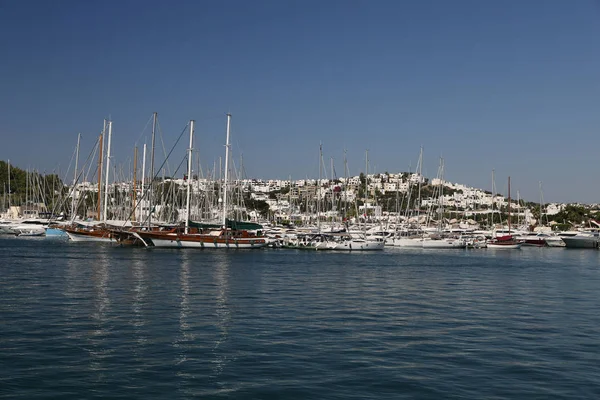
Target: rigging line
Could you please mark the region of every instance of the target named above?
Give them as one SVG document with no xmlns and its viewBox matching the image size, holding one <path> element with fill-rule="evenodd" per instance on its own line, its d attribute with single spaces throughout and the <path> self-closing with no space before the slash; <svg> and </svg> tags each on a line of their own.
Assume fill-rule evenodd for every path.
<svg viewBox="0 0 600 400">
<path fill-rule="evenodd" d="M 163 132 L 160 125 L 160 122 L 157 118 L 157 128 L 159 135 L 161 143 L 163 150 L 163 155 L 165 156 L 165 160 L 167 158 L 166 153 L 166 149 L 164 141 Z M 170 165 L 168 164 L 167 164 L 166 168 L 169 176 L 172 176 L 170 169 Z"/>
<path fill-rule="evenodd" d="M 76 154 L 76 147 L 78 146 L 75 146 L 75 149 L 72 154 L 67 170 L 64 175 L 64 177 L 63 182 L 67 181 L 68 175 L 70 171 L 70 169 Z"/>
<path fill-rule="evenodd" d="M 134 146 L 137 146 L 141 138 L 148 127 L 153 118 L 153 113 L 149 118 L 143 130 L 142 130 L 140 134 L 134 143 Z"/>
<path fill-rule="evenodd" d="M 167 154 L 165 159 L 156 171 L 155 175 L 152 177 L 152 181 L 157 178 L 161 170 L 176 147 L 181 139 L 188 129 L 189 123 L 185 125 L 185 126 L 172 147 L 168 154 Z M 133 214 L 142 201 L 151 190 L 147 190 L 144 194 L 136 203 L 130 212 L 129 217 L 124 221 L 123 228 L 126 222 L 130 220 Z M 149 213 L 146 217 L 142 224 L 147 222 L 149 217 L 152 211 L 151 209 Z"/>
<path fill-rule="evenodd" d="M 88 155 L 88 156 L 83 164 L 82 168 L 79 173 L 75 181 L 75 182 L 71 188 L 67 193 L 67 195 L 57 206 L 53 207 L 52 213 L 54 214 L 55 211 L 64 205 L 69 197 L 73 195 L 76 189 L 77 182 L 78 182 L 85 169 L 85 166 L 88 161 L 94 154 L 95 156 L 96 149 L 98 145 L 99 139 L 97 139 L 93 149 L 92 150 Z M 71 219 L 74 220 L 74 218 Z"/>
</svg>

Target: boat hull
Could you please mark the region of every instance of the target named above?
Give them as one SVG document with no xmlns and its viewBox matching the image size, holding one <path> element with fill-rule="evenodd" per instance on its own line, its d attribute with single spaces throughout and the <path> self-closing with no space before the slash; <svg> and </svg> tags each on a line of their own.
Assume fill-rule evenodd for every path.
<svg viewBox="0 0 600 400">
<path fill-rule="evenodd" d="M 565 245 L 564 241 L 560 238 L 554 238 L 550 239 L 548 238 L 544 241 L 546 241 L 546 245 L 549 247 L 565 247 Z"/>
<path fill-rule="evenodd" d="M 522 245 L 522 243 L 495 243 L 487 243 L 487 248 L 490 249 L 520 249 Z"/>
<path fill-rule="evenodd" d="M 199 235 L 155 234 L 138 232 L 137 234 L 147 245 L 151 245 L 162 248 L 230 248 L 251 249 L 264 247 L 267 243 L 265 238 L 241 237 L 243 238 L 226 238 L 221 236 L 203 235 Z"/>
<path fill-rule="evenodd" d="M 316 249 L 319 250 L 346 251 L 374 251 L 383 250 L 385 244 L 384 242 L 352 240 L 344 241 L 339 243 L 335 242 L 330 242 L 323 246 L 317 246 Z"/>
<path fill-rule="evenodd" d="M 598 237 L 592 237 L 594 236 L 586 237 L 582 237 L 575 236 L 571 237 L 561 237 L 567 248 L 599 248 L 599 241 Z"/>
<path fill-rule="evenodd" d="M 441 239 L 437 240 L 431 239 L 424 239 L 422 242 L 422 248 L 441 249 L 466 248 L 466 242 L 462 240 L 456 239 Z"/>
<path fill-rule="evenodd" d="M 47 238 L 48 237 L 68 237 L 67 233 L 63 230 L 58 228 L 46 228 L 45 233 Z"/>
<path fill-rule="evenodd" d="M 74 242 L 98 242 L 111 243 L 116 241 L 109 235 L 102 236 L 98 235 L 93 235 L 86 233 L 66 231 L 67 234 L 70 240 Z"/>
<path fill-rule="evenodd" d="M 401 238 L 397 239 L 388 239 L 394 247 L 413 248 L 442 249 L 447 249 L 466 248 L 467 244 L 466 241 L 458 239 L 441 239 L 419 238 Z"/>
</svg>

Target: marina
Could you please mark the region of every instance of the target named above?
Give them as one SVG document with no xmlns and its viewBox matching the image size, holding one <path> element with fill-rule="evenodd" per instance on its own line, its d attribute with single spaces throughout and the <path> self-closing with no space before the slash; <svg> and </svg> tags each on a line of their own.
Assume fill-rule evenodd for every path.
<svg viewBox="0 0 600 400">
<path fill-rule="evenodd" d="M 415 172 L 394 174 L 369 174 L 369 154 L 365 153 L 365 173 L 357 177 L 335 177 L 332 158 L 330 178 L 323 178 L 323 146 L 319 145 L 319 177 L 314 181 L 280 182 L 258 191 L 258 180 L 231 179 L 237 172 L 231 165 L 230 143 L 232 115 L 226 114 L 224 173 L 201 178 L 193 167 L 195 161 L 200 162 L 194 155 L 195 121 L 190 119 L 168 154 L 170 155 L 187 132 L 190 144 L 178 165 L 188 165 L 182 180 L 159 178 L 154 166 L 154 144 L 149 154 L 150 164 L 146 169 L 146 148 L 144 147 L 140 182 L 135 157 L 132 181 L 111 182 L 110 162 L 113 122 L 105 119 L 102 132 L 87 160 L 88 172 L 96 153 L 97 177 L 94 187 L 81 176 L 86 165 L 79 166 L 80 140 L 78 135 L 72 185 L 65 185 L 60 178 L 22 170 L 3 162 L 8 193 L 3 196 L 3 212 L 0 219 L 0 234 L 13 234 L 21 237 L 62 236 L 74 242 L 105 242 L 131 246 L 182 248 L 256 249 L 265 247 L 344 251 L 370 251 L 393 247 L 441 249 L 488 248 L 517 250 L 522 246 L 586 248 L 597 249 L 599 245 L 600 211 L 597 206 L 563 205 L 525 204 L 511 198 L 511 180 L 508 176 L 508 197 L 495 193 L 495 176 L 492 170 L 492 192 L 451 183 L 444 180 L 445 162 L 441 157 L 436 177 L 429 179 L 422 175 L 423 151 L 421 147 Z M 568 230 L 560 230 L 558 220 L 577 211 L 582 222 L 567 224 Z M 10 188 L 13 174 L 27 183 L 13 194 Z M 155 142 L 158 113 L 152 113 L 151 143 Z M 170 161 L 167 155 L 161 165 Z"/>
<path fill-rule="evenodd" d="M 31 0 L 0 3 L 2 69 L 0 135 L 0 400 L 208 399 L 247 400 L 517 400 L 600 400 L 600 193 L 598 189 L 600 38 L 598 2 L 366 1 L 252 1 L 54 2 Z"/>
</svg>

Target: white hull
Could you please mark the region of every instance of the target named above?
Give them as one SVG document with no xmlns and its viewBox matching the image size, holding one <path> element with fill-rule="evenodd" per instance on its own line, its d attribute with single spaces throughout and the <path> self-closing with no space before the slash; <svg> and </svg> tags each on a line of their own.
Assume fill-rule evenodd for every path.
<svg viewBox="0 0 600 400">
<path fill-rule="evenodd" d="M 421 238 L 397 238 L 395 239 L 387 239 L 387 242 L 391 243 L 391 245 L 396 247 L 415 248 L 420 248 L 424 247 L 422 245 Z"/>
<path fill-rule="evenodd" d="M 384 242 L 369 241 L 359 240 L 347 240 L 349 241 L 337 242 L 324 242 L 324 245 L 320 246 L 316 246 L 317 250 L 325 250 L 348 251 L 367 251 L 384 250 Z"/>
<path fill-rule="evenodd" d="M 424 239 L 422 242 L 422 248 L 436 248 L 440 249 L 461 248 L 465 248 L 466 244 L 463 240 L 457 239 Z"/>
<path fill-rule="evenodd" d="M 14 235 L 15 233 L 11 225 L 0 225 L 0 235 L 5 235 L 3 234 L 10 235 Z"/>
<path fill-rule="evenodd" d="M 445 249 L 458 248 L 466 248 L 466 241 L 459 239 L 441 239 L 419 238 L 398 238 L 396 239 L 387 239 L 388 242 L 391 242 L 391 245 L 396 247 L 411 248 Z"/>
<path fill-rule="evenodd" d="M 565 247 L 565 242 L 559 237 L 555 237 L 557 238 L 546 238 L 545 241 L 548 247 Z"/>
<path fill-rule="evenodd" d="M 70 240 L 74 242 L 101 242 L 108 243 L 115 242 L 115 240 L 111 238 L 107 237 L 98 237 L 86 235 L 83 235 L 70 232 L 66 232 Z"/>
<path fill-rule="evenodd" d="M 348 251 L 364 251 L 383 250 L 384 246 L 384 242 L 373 242 L 361 240 L 348 240 L 341 242 L 325 242 L 317 244 L 315 247 L 318 250 L 325 250 Z"/>
<path fill-rule="evenodd" d="M 513 244 L 504 244 L 488 243 L 487 246 L 487 248 L 494 249 L 520 249 L 521 247 L 521 243 Z"/>
<path fill-rule="evenodd" d="M 20 237 L 31 236 L 44 236 L 45 234 L 45 230 L 33 229 L 15 229 L 16 235 Z"/>
</svg>

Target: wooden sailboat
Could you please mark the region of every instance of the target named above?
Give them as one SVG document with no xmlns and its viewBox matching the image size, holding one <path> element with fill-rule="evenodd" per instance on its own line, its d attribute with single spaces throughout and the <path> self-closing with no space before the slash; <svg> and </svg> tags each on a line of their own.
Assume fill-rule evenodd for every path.
<svg viewBox="0 0 600 400">
<path fill-rule="evenodd" d="M 511 208 L 510 185 L 510 176 L 508 179 L 508 235 L 496 237 L 487 243 L 487 248 L 498 249 L 520 249 L 523 242 L 517 240 L 510 234 L 511 226 L 511 222 L 510 218 L 511 214 Z"/>
<path fill-rule="evenodd" d="M 194 121 L 190 121 L 190 136 L 188 154 L 188 174 L 186 200 L 186 214 L 185 225 L 162 231 L 136 231 L 131 233 L 141 240 L 146 246 L 180 248 L 258 248 L 263 247 L 267 244 L 266 239 L 257 233 L 262 229 L 262 225 L 230 221 L 227 217 L 227 195 L 230 139 L 230 128 L 231 114 L 227 114 L 227 124 L 225 170 L 223 197 L 223 206 L 222 225 L 212 225 L 190 222 L 190 200 L 191 194 L 192 160 Z"/>
<path fill-rule="evenodd" d="M 108 200 L 108 190 L 111 146 L 112 128 L 112 121 L 104 120 L 104 127 L 98 143 L 99 148 L 98 167 L 98 197 L 96 214 L 98 222 L 89 224 L 75 223 L 73 218 L 73 222 L 71 225 L 60 228 L 65 231 L 71 241 L 78 242 L 111 242 L 115 241 L 115 237 L 113 233 L 106 225 Z M 107 154 L 104 196 L 104 204 L 102 204 L 102 186 L 103 152 L 103 139 L 108 126 L 108 133 Z M 75 208 L 75 198 L 73 202 Z M 72 212 L 76 213 L 74 209 Z"/>
</svg>

